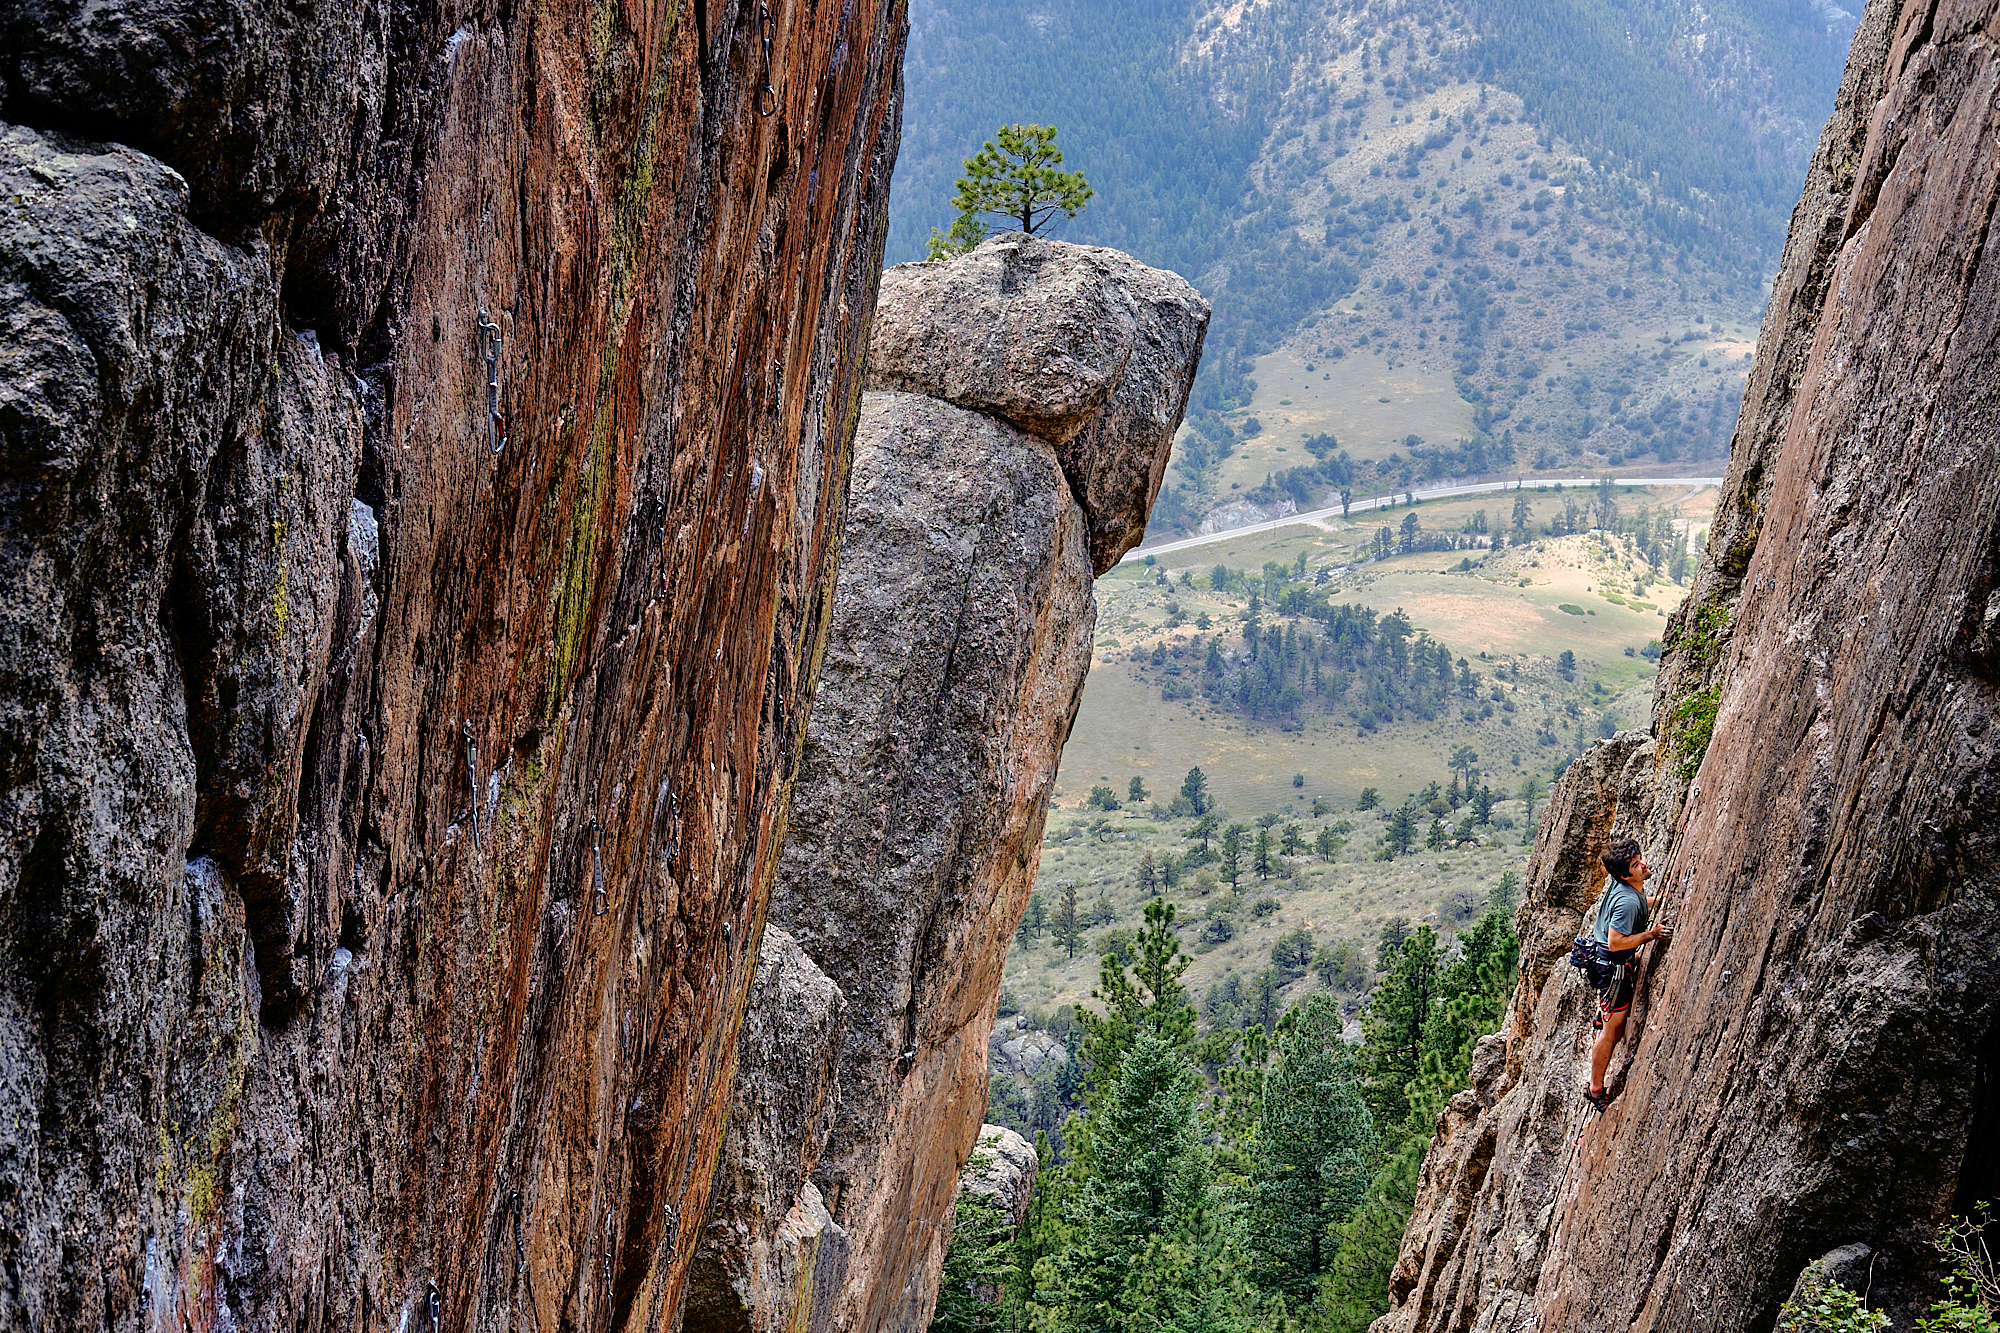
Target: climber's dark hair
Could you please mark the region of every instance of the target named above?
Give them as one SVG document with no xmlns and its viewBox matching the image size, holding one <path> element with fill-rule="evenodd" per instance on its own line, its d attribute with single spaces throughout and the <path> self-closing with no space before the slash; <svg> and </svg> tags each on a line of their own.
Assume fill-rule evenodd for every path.
<svg viewBox="0 0 2000 1333">
<path fill-rule="evenodd" d="M 1637 841 L 1628 837 L 1612 842 L 1603 854 L 1602 861 L 1607 871 L 1621 881 L 1628 879 L 1632 861 L 1640 856 L 1641 848 Z"/>
</svg>

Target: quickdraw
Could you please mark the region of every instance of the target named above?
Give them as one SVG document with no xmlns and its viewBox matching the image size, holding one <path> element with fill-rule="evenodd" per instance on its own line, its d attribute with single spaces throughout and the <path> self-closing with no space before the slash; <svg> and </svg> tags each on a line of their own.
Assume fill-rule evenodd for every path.
<svg viewBox="0 0 2000 1333">
<path fill-rule="evenodd" d="M 466 758 L 472 802 L 471 817 L 474 844 L 476 851 L 480 846 L 479 813 L 480 798 L 477 743 L 472 724 L 468 718 L 464 725 L 464 737 L 466 748 Z"/>
<path fill-rule="evenodd" d="M 777 107 L 777 97 L 771 81 L 773 43 L 776 33 L 776 22 L 769 10 L 768 5 L 760 0 L 759 18 L 764 74 L 763 85 L 758 96 L 759 117 L 767 117 L 774 113 Z"/>
<path fill-rule="evenodd" d="M 435 1282 L 428 1282 L 427 1287 L 427 1310 L 431 1333 L 441 1333 L 441 1296 Z"/>
<path fill-rule="evenodd" d="M 603 916 L 607 909 L 607 898 L 603 882 L 601 858 L 601 844 L 602 826 L 594 816 L 591 822 L 593 837 L 593 916 Z"/>
<path fill-rule="evenodd" d="M 522 1221 L 522 1200 L 519 1190 L 512 1190 L 510 1194 L 510 1208 L 512 1216 L 512 1228 L 517 1260 L 516 1274 L 523 1272 L 526 1266 Z"/>
<path fill-rule="evenodd" d="M 486 308 L 480 307 L 477 322 L 479 355 L 483 357 L 487 373 L 489 450 L 496 457 L 506 447 L 506 436 L 498 402 L 498 361 L 502 337 L 500 326 L 490 318 Z"/>
</svg>

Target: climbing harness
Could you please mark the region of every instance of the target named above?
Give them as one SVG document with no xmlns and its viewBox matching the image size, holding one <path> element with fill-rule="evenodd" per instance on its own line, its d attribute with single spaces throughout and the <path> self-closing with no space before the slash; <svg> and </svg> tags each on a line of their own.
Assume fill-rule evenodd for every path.
<svg viewBox="0 0 2000 1333">
<path fill-rule="evenodd" d="M 759 117 L 768 117 L 776 111 L 777 97 L 771 81 L 773 43 L 776 31 L 776 22 L 769 10 L 768 5 L 760 0 L 759 15 L 764 77 L 762 87 L 758 97 Z"/>
<path fill-rule="evenodd" d="M 593 916 L 603 916 L 607 909 L 607 900 L 603 882 L 601 859 L 601 842 L 602 826 L 594 816 L 591 822 L 593 837 Z"/>
<path fill-rule="evenodd" d="M 468 718 L 464 725 L 464 734 L 469 781 L 471 792 L 471 819 L 475 851 L 480 848 L 479 813 L 480 797 L 478 756 L 476 740 L 472 724 Z"/>
<path fill-rule="evenodd" d="M 506 447 L 506 437 L 498 402 L 498 360 L 501 342 L 501 329 L 483 306 L 479 309 L 477 322 L 479 353 L 484 359 L 487 374 L 489 450 L 496 457 Z"/>
</svg>

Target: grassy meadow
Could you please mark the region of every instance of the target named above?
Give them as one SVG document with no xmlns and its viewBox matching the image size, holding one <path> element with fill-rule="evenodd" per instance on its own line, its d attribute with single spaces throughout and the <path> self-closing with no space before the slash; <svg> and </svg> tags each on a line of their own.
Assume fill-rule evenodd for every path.
<svg viewBox="0 0 2000 1333">
<path fill-rule="evenodd" d="M 1244 978 L 1268 965 L 1271 941 L 1302 926 L 1320 943 L 1354 940 L 1371 963 L 1380 928 L 1395 917 L 1451 928 L 1474 915 L 1504 872 L 1524 870 L 1530 826 L 1519 789 L 1532 776 L 1545 791 L 1553 772 L 1608 727 L 1642 726 L 1649 715 L 1655 664 L 1645 653 L 1686 589 L 1650 569 L 1628 539 L 1590 534 L 1540 539 L 1502 551 L 1430 552 L 1359 563 L 1377 527 L 1400 525 L 1406 509 L 1355 522 L 1263 527 L 1163 557 L 1153 567 L 1131 561 L 1099 580 L 1096 654 L 1077 721 L 1065 751 L 1040 862 L 1037 891 L 1052 910 L 1065 882 L 1076 885 L 1080 911 L 1108 913 L 1073 959 L 1046 934 L 1016 943 L 1005 973 L 1009 1001 L 1042 1011 L 1083 1000 L 1097 980 L 1099 944 L 1107 931 L 1136 928 L 1144 898 L 1136 876 L 1141 856 L 1186 852 L 1193 820 L 1160 817 L 1190 767 L 1201 766 L 1226 822 L 1253 823 L 1267 812 L 1298 826 L 1309 844 L 1324 826 L 1352 825 L 1334 856 L 1297 855 L 1261 884 L 1247 867 L 1236 894 L 1216 879 L 1214 863 L 1186 873 L 1170 892 L 1196 960 L 1187 979 L 1197 994 L 1232 969 Z M 1475 706 L 1369 728 L 1336 711 L 1281 724 L 1251 719 L 1199 697 L 1169 702 L 1141 676 L 1154 645 L 1170 638 L 1238 634 L 1250 611 L 1248 594 L 1209 587 L 1215 564 L 1256 571 L 1272 560 L 1292 570 L 1303 552 L 1310 580 L 1326 569 L 1331 600 L 1405 612 L 1418 628 L 1470 663 L 1481 680 Z M 1480 781 L 1505 795 L 1475 845 L 1377 861 L 1388 811 L 1431 783 L 1449 784 L 1452 755 L 1463 746 L 1475 751 Z M 1621 509 L 1667 509 L 1690 537 L 1706 529 L 1714 490 L 1620 490 Z M 1416 505 L 1425 531 L 1456 531 L 1484 508 L 1489 528 L 1511 524 L 1513 493 Z M 1588 495 L 1526 491 L 1534 526 Z M 1231 917 L 1235 937 L 1212 947 L 1199 943 L 1199 927 L 1211 913 Z M 1123 805 L 1110 813 L 1086 803 L 1095 785 L 1112 786 Z M 1565 650 L 1575 656 L 1574 680 L 1562 680 L 1556 661 Z M 1357 813 L 1357 800 L 1372 786 L 1382 808 Z M 1155 800 L 1126 801 L 1134 776 Z"/>
</svg>

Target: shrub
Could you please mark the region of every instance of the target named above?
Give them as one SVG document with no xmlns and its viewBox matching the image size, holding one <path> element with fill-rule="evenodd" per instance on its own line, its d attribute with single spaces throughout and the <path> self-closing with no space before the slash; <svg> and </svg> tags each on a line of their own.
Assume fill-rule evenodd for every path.
<svg viewBox="0 0 2000 1333">
<path fill-rule="evenodd" d="M 1781 1308 L 1775 1333 L 1873 1333 L 1888 1326 L 1890 1320 L 1884 1312 L 1868 1310 L 1859 1295 L 1827 1277 L 1817 1260 L 1807 1267 L 1796 1302 L 1787 1302 Z"/>
<path fill-rule="evenodd" d="M 1675 774 L 1683 780 L 1692 779 L 1700 765 L 1713 736 L 1721 691 L 1719 685 L 1713 685 L 1680 699 L 1670 714 L 1671 747 Z"/>
</svg>

